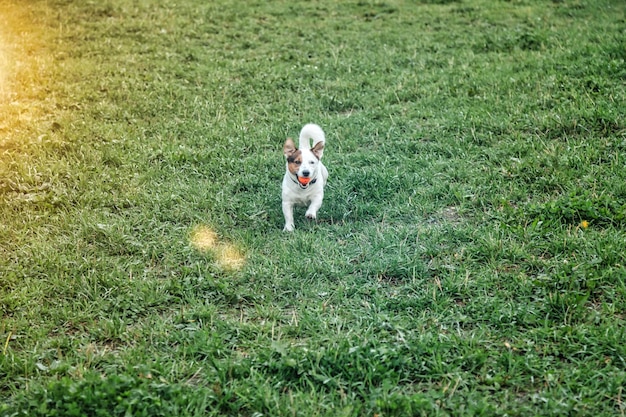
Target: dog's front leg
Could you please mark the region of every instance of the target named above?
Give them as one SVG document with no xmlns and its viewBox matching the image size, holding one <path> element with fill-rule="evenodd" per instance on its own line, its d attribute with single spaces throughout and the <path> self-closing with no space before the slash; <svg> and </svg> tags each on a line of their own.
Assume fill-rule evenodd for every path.
<svg viewBox="0 0 626 417">
<path fill-rule="evenodd" d="M 293 203 L 284 201 L 283 200 L 282 207 L 285 220 L 285 225 L 283 231 L 288 231 L 290 232 L 294 230 L 293 207 Z"/>
<path fill-rule="evenodd" d="M 316 219 L 317 215 L 317 212 L 321 206 L 323 201 L 323 194 L 321 194 L 312 199 L 312 200 L 305 214 L 306 218 L 311 219 Z"/>
</svg>

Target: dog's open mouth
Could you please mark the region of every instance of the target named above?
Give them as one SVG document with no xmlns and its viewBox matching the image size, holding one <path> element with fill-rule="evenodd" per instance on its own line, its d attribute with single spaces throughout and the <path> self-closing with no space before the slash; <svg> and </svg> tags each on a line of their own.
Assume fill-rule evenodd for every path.
<svg viewBox="0 0 626 417">
<path fill-rule="evenodd" d="M 311 178 L 309 177 L 302 177 L 298 176 L 297 178 L 299 183 L 303 186 L 307 186 L 311 180 Z"/>
</svg>

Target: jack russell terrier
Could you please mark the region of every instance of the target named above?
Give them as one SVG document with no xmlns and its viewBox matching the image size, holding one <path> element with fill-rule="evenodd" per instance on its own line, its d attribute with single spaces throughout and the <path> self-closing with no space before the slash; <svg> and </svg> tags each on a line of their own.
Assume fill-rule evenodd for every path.
<svg viewBox="0 0 626 417">
<path fill-rule="evenodd" d="M 286 172 L 282 184 L 282 208 L 285 220 L 284 231 L 294 231 L 293 209 L 295 205 L 302 206 L 308 206 L 305 216 L 310 219 L 316 219 L 317 213 L 323 202 L 324 189 L 328 176 L 328 171 L 321 161 L 325 144 L 325 136 L 323 131 L 317 124 L 307 124 L 301 129 L 298 149 L 291 138 L 286 139 L 283 149 L 286 160 Z"/>
</svg>

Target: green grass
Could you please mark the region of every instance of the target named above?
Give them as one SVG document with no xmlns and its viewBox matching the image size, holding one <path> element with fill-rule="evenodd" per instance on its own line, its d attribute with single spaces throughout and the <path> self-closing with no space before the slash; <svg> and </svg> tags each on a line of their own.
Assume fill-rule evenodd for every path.
<svg viewBox="0 0 626 417">
<path fill-rule="evenodd" d="M 624 1 L 426 1 L 213 2 L 0 0 L 0 415 L 275 416 L 538 415 L 617 416 L 626 414 L 626 36 Z M 317 223 L 297 211 L 295 233 L 284 233 L 279 190 L 284 170 L 282 143 L 309 121 L 322 125 L 328 137 L 325 161 L 331 177 Z"/>
</svg>

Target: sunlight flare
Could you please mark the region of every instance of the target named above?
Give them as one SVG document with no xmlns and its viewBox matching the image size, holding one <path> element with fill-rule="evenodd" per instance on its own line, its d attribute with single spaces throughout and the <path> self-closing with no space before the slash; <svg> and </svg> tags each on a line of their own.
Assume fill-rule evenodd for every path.
<svg viewBox="0 0 626 417">
<path fill-rule="evenodd" d="M 50 109 L 56 107 L 51 99 L 50 90 L 48 83 L 52 78 L 54 58 L 46 46 L 54 32 L 43 32 L 40 28 L 33 24 L 29 16 L 30 10 L 15 3 L 12 7 L 0 7 L 0 143 L 5 144 L 16 137 L 17 127 L 27 125 L 31 128 L 50 117 Z M 15 143 L 16 147 L 29 139 L 21 136 Z"/>
<path fill-rule="evenodd" d="M 8 92 L 8 76 L 9 58 L 9 54 L 7 44 L 6 36 L 4 32 L 0 31 L 0 100 L 3 101 Z"/>
<path fill-rule="evenodd" d="M 193 247 L 199 251 L 205 253 L 209 252 L 214 254 L 217 262 L 222 268 L 229 270 L 238 270 L 245 264 L 245 255 L 234 245 L 220 240 L 215 232 L 210 227 L 203 225 L 195 227 L 191 233 L 190 240 Z"/>
<path fill-rule="evenodd" d="M 191 237 L 191 242 L 194 247 L 199 250 L 203 252 L 213 250 L 215 249 L 217 242 L 217 236 L 215 232 L 211 229 L 206 226 L 197 226 L 193 231 Z"/>
<path fill-rule="evenodd" d="M 244 264 L 245 258 L 241 251 L 234 246 L 230 244 L 220 244 L 217 249 L 217 261 L 223 268 L 231 270 L 237 270 L 241 268 Z"/>
</svg>

